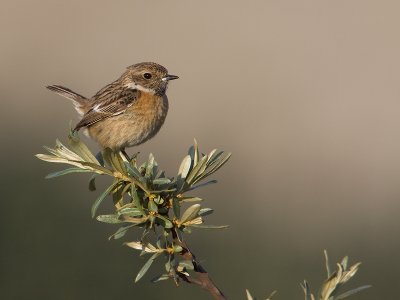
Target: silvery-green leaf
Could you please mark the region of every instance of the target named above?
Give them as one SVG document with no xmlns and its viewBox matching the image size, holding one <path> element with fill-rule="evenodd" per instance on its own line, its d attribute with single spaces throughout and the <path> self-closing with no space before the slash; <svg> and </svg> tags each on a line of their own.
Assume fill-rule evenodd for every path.
<svg viewBox="0 0 400 300">
<path fill-rule="evenodd" d="M 185 197 L 178 200 L 182 203 L 196 202 L 200 202 L 204 200 L 204 199 L 197 197 Z"/>
<path fill-rule="evenodd" d="M 330 277 L 332 273 L 331 272 L 329 260 L 329 256 L 328 255 L 327 250 L 324 250 L 325 262 L 327 274 L 328 279 Z"/>
<path fill-rule="evenodd" d="M 158 206 L 153 202 L 155 201 L 149 200 L 148 205 L 148 207 L 149 211 L 157 213 L 158 211 Z"/>
<path fill-rule="evenodd" d="M 135 206 L 135 207 L 139 209 L 144 216 L 145 214 L 142 205 L 141 200 L 134 185 L 132 183 L 131 188 L 131 193 L 132 201 Z"/>
<path fill-rule="evenodd" d="M 124 162 L 125 166 L 127 169 L 129 175 L 137 179 L 138 180 L 143 180 L 143 178 L 138 169 L 130 164 L 129 162 Z"/>
<path fill-rule="evenodd" d="M 186 182 L 190 185 L 197 176 L 202 174 L 202 170 L 204 173 L 205 167 L 206 169 L 207 156 L 205 156 L 195 165 L 186 178 Z"/>
<path fill-rule="evenodd" d="M 167 274 L 162 274 L 152 279 L 151 282 L 154 283 L 161 281 L 170 279 L 170 276 Z"/>
<path fill-rule="evenodd" d="M 90 162 L 95 164 L 99 164 L 98 160 L 96 158 L 91 152 L 85 144 L 81 142 L 76 132 L 72 132 L 69 134 L 69 138 L 68 140 L 69 144 L 73 151 L 83 158 L 86 162 Z"/>
<path fill-rule="evenodd" d="M 343 268 L 343 270 L 347 270 L 348 262 L 348 256 L 346 256 L 342 259 L 341 264 Z"/>
<path fill-rule="evenodd" d="M 335 297 L 335 300 L 345 299 L 346 298 L 354 294 L 364 290 L 371 287 L 371 285 L 365 285 L 360 287 L 359 287 L 348 291 Z"/>
<path fill-rule="evenodd" d="M 143 211 L 135 207 L 126 207 L 118 210 L 118 214 L 120 215 L 135 216 L 139 216 L 143 215 Z"/>
<path fill-rule="evenodd" d="M 200 210 L 198 214 L 200 216 L 204 216 L 212 214 L 214 210 L 210 208 L 204 208 L 200 209 Z"/>
<path fill-rule="evenodd" d="M 275 292 L 274 290 L 266 300 L 271 300 L 273 296 L 277 293 L 276 289 Z"/>
<path fill-rule="evenodd" d="M 199 212 L 201 208 L 200 204 L 195 204 L 186 209 L 186 211 L 184 212 L 180 221 L 180 223 L 184 223 L 193 219 L 197 217 Z"/>
<path fill-rule="evenodd" d="M 197 182 L 202 179 L 208 176 L 209 176 L 214 173 L 219 169 L 228 161 L 231 156 L 231 153 L 228 153 L 225 157 L 220 160 L 215 166 L 211 167 L 211 169 L 207 171 L 198 179 L 194 182 Z"/>
<path fill-rule="evenodd" d="M 203 187 L 208 185 L 217 183 L 217 180 L 213 180 L 200 184 L 193 186 L 186 191 L 190 191 L 198 188 Z"/>
<path fill-rule="evenodd" d="M 168 178 L 158 178 L 156 179 L 155 179 L 151 182 L 155 185 L 159 185 L 168 184 L 172 181 Z"/>
<path fill-rule="evenodd" d="M 92 211 L 92 216 L 94 219 L 97 209 L 101 203 L 112 191 L 119 183 L 119 181 L 114 181 L 114 183 L 107 188 L 96 200 L 92 206 L 91 213 Z"/>
<path fill-rule="evenodd" d="M 49 174 L 44 178 L 49 179 L 65 175 L 73 173 L 83 173 L 92 172 L 91 170 L 79 168 L 69 168 L 64 170 L 55 172 Z"/>
<path fill-rule="evenodd" d="M 114 234 L 109 237 L 109 240 L 114 239 L 118 239 L 124 236 L 128 230 L 130 228 L 139 225 L 137 224 L 130 224 L 119 228 Z"/>
<path fill-rule="evenodd" d="M 139 281 L 145 274 L 147 272 L 151 265 L 154 261 L 160 254 L 161 253 L 154 253 L 150 258 L 144 265 L 138 273 L 135 279 L 135 283 Z"/>
<path fill-rule="evenodd" d="M 146 167 L 145 176 L 145 178 L 149 179 L 153 178 L 157 168 L 157 164 L 155 161 L 154 157 L 152 153 L 150 153 L 149 156 Z"/>
<path fill-rule="evenodd" d="M 173 226 L 172 222 L 168 219 L 165 217 L 161 215 L 157 215 L 157 217 L 164 228 L 172 228 Z"/>
<path fill-rule="evenodd" d="M 122 223 L 124 221 L 119 220 L 119 216 L 117 215 L 98 215 L 96 219 L 101 222 L 105 223 L 114 224 Z"/>
<path fill-rule="evenodd" d="M 191 158 L 188 154 L 187 156 L 185 156 L 179 168 L 178 175 L 180 178 L 185 179 L 190 170 L 191 166 Z"/>
<path fill-rule="evenodd" d="M 179 199 L 174 197 L 172 200 L 172 205 L 174 214 L 177 219 L 179 219 L 180 215 L 180 206 Z"/>
<path fill-rule="evenodd" d="M 250 293 L 249 290 L 246 289 L 246 292 L 247 300 L 254 300 L 254 299 Z"/>
<path fill-rule="evenodd" d="M 190 227 L 202 229 L 225 229 L 229 227 L 229 225 L 213 225 L 197 224 L 192 224 L 194 225 L 190 225 Z"/>
</svg>

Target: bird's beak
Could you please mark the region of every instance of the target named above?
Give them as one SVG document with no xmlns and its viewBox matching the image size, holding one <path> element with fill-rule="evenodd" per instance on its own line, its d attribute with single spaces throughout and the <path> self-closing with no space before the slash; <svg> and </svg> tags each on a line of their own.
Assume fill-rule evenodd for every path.
<svg viewBox="0 0 400 300">
<path fill-rule="evenodd" d="M 179 77 L 175 75 L 168 75 L 164 77 L 163 76 L 162 81 L 168 81 L 178 79 Z"/>
</svg>

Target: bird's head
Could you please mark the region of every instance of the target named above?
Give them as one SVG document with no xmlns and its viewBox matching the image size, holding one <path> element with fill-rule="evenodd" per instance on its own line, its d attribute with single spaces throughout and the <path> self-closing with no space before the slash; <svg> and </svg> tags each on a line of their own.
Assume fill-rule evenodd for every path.
<svg viewBox="0 0 400 300">
<path fill-rule="evenodd" d="M 143 62 L 128 67 L 126 72 L 123 74 L 122 79 L 124 85 L 129 88 L 136 89 L 144 92 L 148 92 L 159 95 L 164 95 L 166 91 L 168 84 L 170 80 L 178 79 L 178 76 L 168 74 L 168 72 L 166 68 L 156 63 L 150 62 Z"/>
</svg>

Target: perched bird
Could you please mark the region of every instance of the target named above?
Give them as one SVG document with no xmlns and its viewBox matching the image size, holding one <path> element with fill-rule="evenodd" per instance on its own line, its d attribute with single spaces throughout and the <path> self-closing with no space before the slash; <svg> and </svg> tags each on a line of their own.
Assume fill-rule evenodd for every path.
<svg viewBox="0 0 400 300">
<path fill-rule="evenodd" d="M 74 131 L 81 129 L 87 129 L 86 133 L 95 140 L 104 148 L 110 148 L 114 151 L 121 151 L 126 154 L 124 148 L 138 145 L 150 139 L 159 131 L 165 120 L 168 110 L 168 100 L 166 93 L 168 81 L 180 78 L 174 75 L 169 75 L 166 68 L 158 64 L 150 62 L 143 62 L 128 67 L 121 77 L 107 85 L 89 99 L 67 88 L 57 85 L 46 86 L 48 89 L 72 101 L 81 118 L 80 122 L 75 126 Z"/>
</svg>

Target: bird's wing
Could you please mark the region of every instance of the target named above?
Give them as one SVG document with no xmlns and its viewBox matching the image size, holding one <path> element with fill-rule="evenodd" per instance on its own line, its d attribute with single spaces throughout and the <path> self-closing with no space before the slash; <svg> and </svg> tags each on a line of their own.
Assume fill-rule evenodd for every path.
<svg viewBox="0 0 400 300">
<path fill-rule="evenodd" d="M 119 90 L 116 89 L 111 86 L 102 89 L 103 93 L 97 93 L 93 98 L 93 103 L 90 109 L 85 113 L 80 122 L 76 125 L 75 130 L 79 130 L 80 128 L 89 126 L 107 118 L 118 115 L 124 113 L 126 109 L 130 107 L 135 101 L 138 97 L 140 92 L 134 89 L 126 89 L 126 88 Z"/>
</svg>

